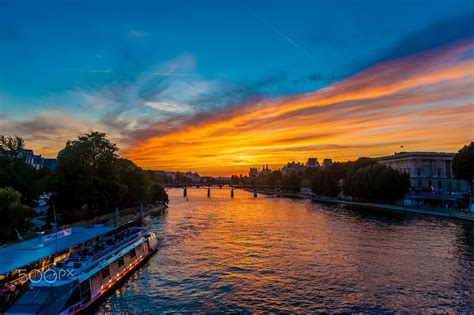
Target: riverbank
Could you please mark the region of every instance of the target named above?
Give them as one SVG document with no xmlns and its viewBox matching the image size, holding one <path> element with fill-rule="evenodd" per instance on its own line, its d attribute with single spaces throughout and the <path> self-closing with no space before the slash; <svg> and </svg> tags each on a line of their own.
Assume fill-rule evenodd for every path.
<svg viewBox="0 0 474 315">
<path fill-rule="evenodd" d="M 277 197 L 297 198 L 308 199 L 316 202 L 330 204 L 338 204 L 361 207 L 376 210 L 380 210 L 403 213 L 412 213 L 458 219 L 472 221 L 474 222 L 474 213 L 434 208 L 430 209 L 426 208 L 418 208 L 399 205 L 361 202 L 347 201 L 339 199 L 309 196 L 301 193 L 290 193 L 262 190 L 257 190 L 257 193 L 267 195 L 271 195 Z M 254 190 L 247 189 L 243 189 L 252 193 Z"/>
<path fill-rule="evenodd" d="M 115 225 L 115 213 L 112 212 L 99 216 L 92 218 L 94 219 L 84 220 L 67 225 L 61 227 L 68 227 L 81 225 L 84 226 L 92 224 L 96 224 Z M 140 210 L 138 206 L 120 210 L 119 215 L 119 219 L 118 226 L 129 225 L 135 222 L 140 219 Z M 167 209 L 167 205 L 161 203 L 160 205 L 144 207 L 143 212 L 143 217 L 151 215 L 158 214 Z"/>
</svg>

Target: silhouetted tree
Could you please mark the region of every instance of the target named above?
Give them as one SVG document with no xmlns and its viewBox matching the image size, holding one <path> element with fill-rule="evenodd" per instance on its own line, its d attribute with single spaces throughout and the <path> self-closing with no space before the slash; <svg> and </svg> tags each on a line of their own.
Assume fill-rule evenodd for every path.
<svg viewBox="0 0 474 315">
<path fill-rule="evenodd" d="M 58 166 L 55 173 L 54 183 L 54 200 L 57 211 L 65 216 L 65 221 L 73 221 L 93 217 L 95 212 L 102 213 L 111 212 L 115 206 L 126 207 L 137 205 L 140 201 L 147 202 L 160 200 L 165 201 L 169 200 L 166 193 L 161 187 L 157 188 L 156 177 L 153 172 L 143 170 L 128 159 L 118 158 L 116 145 L 109 141 L 104 133 L 92 132 L 79 137 L 77 140 L 68 141 L 65 148 L 60 153 Z"/>
<path fill-rule="evenodd" d="M 288 190 L 295 192 L 299 192 L 301 188 L 302 175 L 295 172 L 290 172 L 290 173 L 283 175 L 281 180 L 281 184 L 283 188 L 283 189 Z"/>
<path fill-rule="evenodd" d="M 20 154 L 24 147 L 24 142 L 22 138 L 18 137 L 10 137 L 0 136 L 0 187 L 11 187 L 21 194 L 21 202 L 32 207 L 36 205 L 36 202 L 40 194 L 45 191 L 49 185 L 50 179 L 50 173 L 47 169 L 37 170 L 30 166 Z"/>
<path fill-rule="evenodd" d="M 153 184 L 151 187 L 151 189 L 149 199 L 148 201 L 154 203 L 158 201 L 159 201 L 163 202 L 167 204 L 169 201 L 168 195 L 162 186 L 158 184 Z"/>
<path fill-rule="evenodd" d="M 469 143 L 471 144 L 462 147 L 454 157 L 452 163 L 453 172 L 456 178 L 469 181 L 470 185 L 471 196 L 474 192 L 474 142 Z"/>
<path fill-rule="evenodd" d="M 30 226 L 30 219 L 32 215 L 32 210 L 28 206 L 21 204 L 21 194 L 17 191 L 10 187 L 3 188 L 0 188 L 0 218 L 2 219 L 0 223 L 0 241 L 3 242 L 17 238 L 15 228 L 20 232 L 26 231 Z"/>
<path fill-rule="evenodd" d="M 344 183 L 344 193 L 346 194 L 364 201 L 393 202 L 402 197 L 406 194 L 410 186 L 409 174 L 401 172 L 388 166 L 377 164 L 367 165 L 369 166 L 362 167 L 347 177 Z"/>
<path fill-rule="evenodd" d="M 120 174 L 117 170 L 117 147 L 109 141 L 104 133 L 94 132 L 81 136 L 76 140 L 68 141 L 65 148 L 61 152 L 58 158 L 59 159 L 58 166 L 55 173 L 55 185 L 54 189 L 56 193 L 55 200 L 57 208 L 60 212 L 64 211 L 66 215 L 71 211 L 80 209 L 86 207 L 88 216 L 92 218 L 94 209 L 100 209 L 105 212 L 109 210 L 114 206 L 118 206 L 121 202 L 123 195 L 127 193 L 127 187 L 120 182 Z"/>
<path fill-rule="evenodd" d="M 347 176 L 349 170 L 352 166 L 352 162 L 347 162 L 343 163 L 339 162 L 336 162 L 324 168 L 319 168 L 316 170 L 311 178 L 311 188 L 314 193 L 318 195 L 327 196 L 337 196 L 341 191 L 341 183 L 343 179 Z"/>
</svg>

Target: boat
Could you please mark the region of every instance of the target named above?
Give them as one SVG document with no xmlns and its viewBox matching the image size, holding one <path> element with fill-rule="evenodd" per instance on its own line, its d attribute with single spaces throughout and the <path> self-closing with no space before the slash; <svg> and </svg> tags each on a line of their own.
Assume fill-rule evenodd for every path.
<svg viewBox="0 0 474 315">
<path fill-rule="evenodd" d="M 86 311 L 99 299 L 111 291 L 114 286 L 133 271 L 136 267 L 157 250 L 158 244 L 155 234 L 144 227 L 131 227 L 98 241 L 58 262 L 52 267 L 31 280 L 30 287 L 4 314 L 75 314 Z"/>
<path fill-rule="evenodd" d="M 0 314 L 3 314 L 25 291 L 29 286 L 30 280 L 40 273 L 45 271 L 53 266 L 57 262 L 64 259 L 73 253 L 78 251 L 101 238 L 107 237 L 117 232 L 118 228 L 101 224 L 95 224 L 83 226 L 77 226 L 69 227 L 57 230 L 56 225 L 52 223 L 52 228 L 50 233 L 38 233 L 37 237 L 8 245 L 0 246 Z"/>
</svg>

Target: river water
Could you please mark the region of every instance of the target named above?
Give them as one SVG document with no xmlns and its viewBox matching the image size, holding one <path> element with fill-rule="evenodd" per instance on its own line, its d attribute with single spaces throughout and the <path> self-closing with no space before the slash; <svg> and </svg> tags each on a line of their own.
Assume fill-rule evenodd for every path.
<svg viewBox="0 0 474 315">
<path fill-rule="evenodd" d="M 181 189 L 169 190 L 170 200 L 169 208 L 165 214 L 149 219 L 149 225 L 158 235 L 162 247 L 132 277 L 96 310 L 100 313 L 111 312 L 145 313 L 168 312 L 263 312 L 301 312 L 316 311 L 337 312 L 448 311 L 455 312 L 474 311 L 474 224 L 425 216 L 388 213 L 317 204 L 307 200 L 268 197 L 237 190 L 232 200 L 229 189 L 213 189 L 209 199 L 206 189 L 188 189 L 188 200 L 183 198 Z"/>
</svg>

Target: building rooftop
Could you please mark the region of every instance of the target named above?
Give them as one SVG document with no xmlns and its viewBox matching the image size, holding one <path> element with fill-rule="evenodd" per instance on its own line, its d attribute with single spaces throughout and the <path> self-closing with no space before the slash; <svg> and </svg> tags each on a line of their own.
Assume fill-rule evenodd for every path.
<svg viewBox="0 0 474 315">
<path fill-rule="evenodd" d="M 455 153 L 439 152 L 395 152 L 394 155 L 386 156 L 382 157 L 378 157 L 377 160 L 386 160 L 399 158 L 412 157 L 418 157 L 416 156 L 425 157 L 445 157 L 450 158 L 454 157 Z"/>
<path fill-rule="evenodd" d="M 43 258 L 68 249 L 115 230 L 115 227 L 100 225 L 95 225 L 90 227 L 80 226 L 70 228 L 70 233 L 56 240 L 42 241 L 39 237 L 0 248 L 0 275 L 28 265 Z"/>
</svg>

